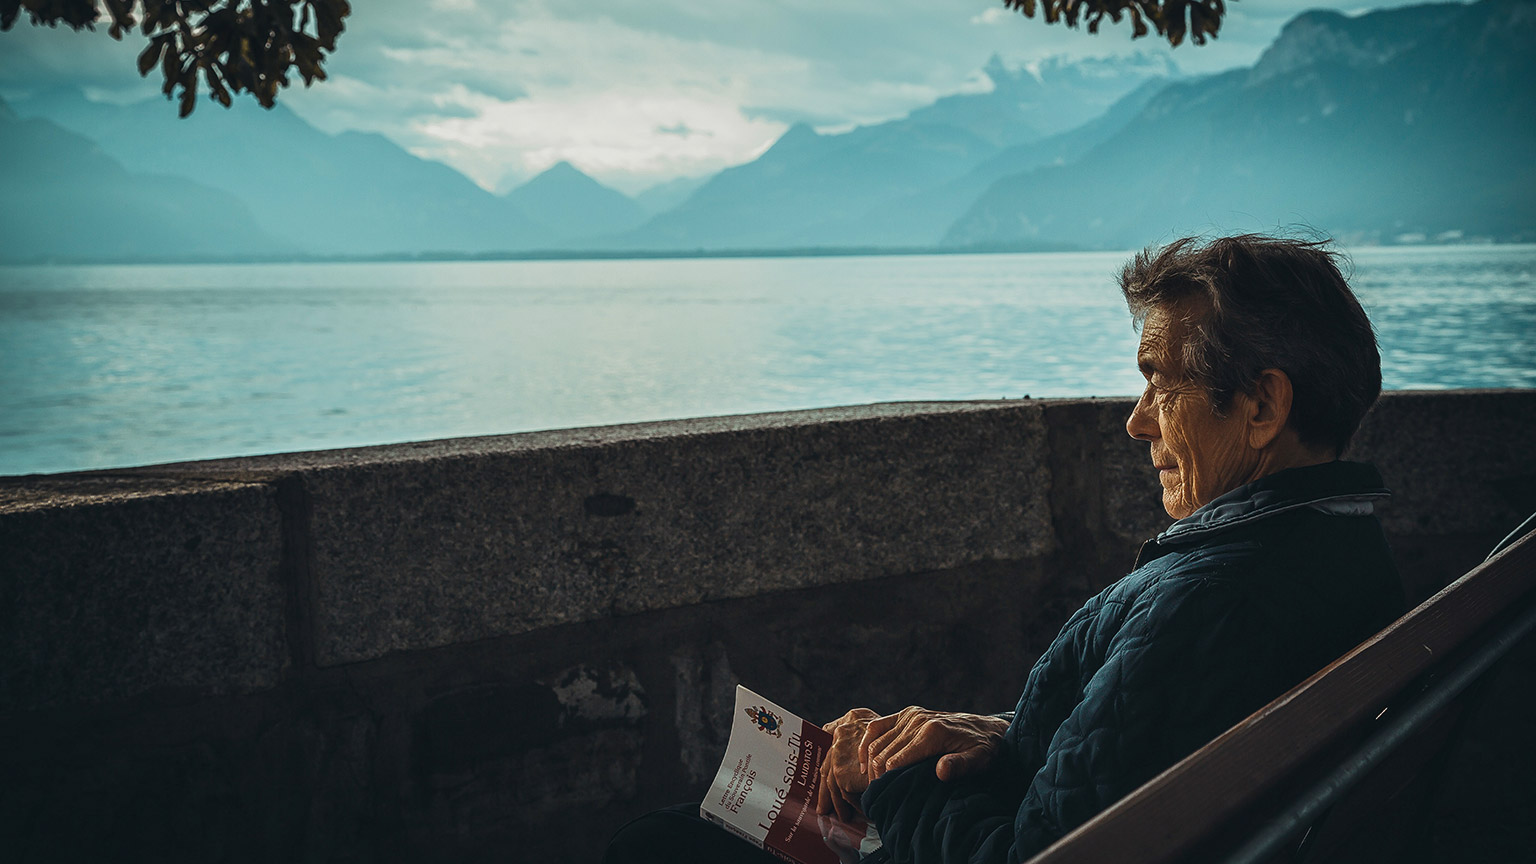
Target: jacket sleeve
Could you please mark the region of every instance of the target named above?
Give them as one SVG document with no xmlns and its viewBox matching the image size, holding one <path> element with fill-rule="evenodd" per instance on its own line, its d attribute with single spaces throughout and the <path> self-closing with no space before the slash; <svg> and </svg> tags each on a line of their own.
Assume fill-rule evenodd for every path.
<svg viewBox="0 0 1536 864">
<path fill-rule="evenodd" d="M 1103 644 L 1103 661 L 1083 687 L 1082 697 L 1050 740 L 1043 767 L 1032 777 L 1009 777 L 1006 756 L 986 775 L 953 783 L 938 782 L 932 760 L 884 775 L 871 785 L 862 802 L 894 861 L 921 864 L 1012 864 L 1028 858 L 1280 693 L 1288 685 L 1277 681 L 1280 634 L 1234 584 L 1218 577 L 1171 580 L 1141 594 L 1113 633 L 1087 634 L 1087 651 Z"/>
</svg>

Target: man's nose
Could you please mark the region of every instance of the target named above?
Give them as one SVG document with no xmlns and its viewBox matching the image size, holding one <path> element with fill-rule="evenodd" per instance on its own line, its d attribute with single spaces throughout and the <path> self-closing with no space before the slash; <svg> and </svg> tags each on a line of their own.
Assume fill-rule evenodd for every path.
<svg viewBox="0 0 1536 864">
<path fill-rule="evenodd" d="M 1126 428 L 1129 435 L 1139 440 L 1151 441 L 1159 437 L 1159 429 L 1152 412 L 1148 390 L 1144 390 L 1126 422 Z"/>
</svg>

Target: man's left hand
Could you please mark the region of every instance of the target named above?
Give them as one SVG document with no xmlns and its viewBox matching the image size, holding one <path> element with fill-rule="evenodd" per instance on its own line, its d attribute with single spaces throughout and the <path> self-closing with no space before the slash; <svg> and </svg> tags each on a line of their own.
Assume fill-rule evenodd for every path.
<svg viewBox="0 0 1536 864">
<path fill-rule="evenodd" d="M 911 705 L 899 712 L 869 721 L 859 748 L 859 761 L 869 779 L 876 779 L 886 772 L 934 756 L 941 757 L 936 766 L 937 778 L 947 782 L 981 770 L 989 765 L 1009 725 L 1008 721 L 994 716 L 936 711 Z"/>
</svg>

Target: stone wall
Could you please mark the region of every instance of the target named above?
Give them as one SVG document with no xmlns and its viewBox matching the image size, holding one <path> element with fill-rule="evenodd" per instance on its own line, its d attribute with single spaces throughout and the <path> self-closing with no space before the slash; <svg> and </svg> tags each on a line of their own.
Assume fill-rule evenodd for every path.
<svg viewBox="0 0 1536 864">
<path fill-rule="evenodd" d="M 643 809 L 698 797 L 716 767 L 737 681 L 821 720 L 860 704 L 887 711 L 912 702 L 957 709 L 1011 708 L 1029 665 L 1079 602 L 1124 573 L 1139 543 L 1166 524 L 1144 445 L 1124 435 L 1127 399 L 884 405 L 538 433 L 0 480 L 0 731 L 11 744 L 0 757 L 0 845 L 9 860 L 317 860 L 594 861 L 611 830 Z M 1398 494 L 1383 514 L 1412 595 L 1419 599 L 1472 565 L 1536 503 L 1536 455 L 1523 438 L 1536 424 L 1536 391 L 1389 394 L 1367 419 L 1352 457 L 1374 461 Z"/>
</svg>

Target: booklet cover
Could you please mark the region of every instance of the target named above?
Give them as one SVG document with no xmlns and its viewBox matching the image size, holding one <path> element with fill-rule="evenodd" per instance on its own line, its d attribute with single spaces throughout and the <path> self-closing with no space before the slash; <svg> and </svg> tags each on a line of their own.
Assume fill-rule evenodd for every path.
<svg viewBox="0 0 1536 864">
<path fill-rule="evenodd" d="M 804 720 L 738 684 L 730 737 L 721 767 L 700 808 L 701 816 L 786 860 L 808 864 L 857 864 L 860 857 L 881 847 L 876 830 L 861 818 L 852 823 L 815 812 L 815 802 L 821 779 L 821 768 L 832 742 L 832 735 L 819 726 Z"/>
</svg>

